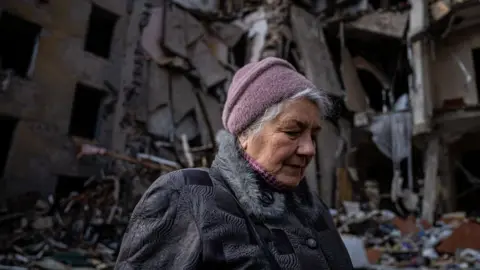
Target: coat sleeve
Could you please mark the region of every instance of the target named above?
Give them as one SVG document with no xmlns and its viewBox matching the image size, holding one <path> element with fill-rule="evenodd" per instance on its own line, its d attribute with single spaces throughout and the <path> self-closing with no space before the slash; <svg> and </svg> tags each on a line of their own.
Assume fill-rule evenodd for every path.
<svg viewBox="0 0 480 270">
<path fill-rule="evenodd" d="M 133 211 L 121 245 L 115 269 L 196 269 L 201 260 L 201 243 L 200 234 L 192 214 L 191 198 L 187 195 L 181 171 L 165 174 L 155 181 L 145 193 Z"/>
</svg>

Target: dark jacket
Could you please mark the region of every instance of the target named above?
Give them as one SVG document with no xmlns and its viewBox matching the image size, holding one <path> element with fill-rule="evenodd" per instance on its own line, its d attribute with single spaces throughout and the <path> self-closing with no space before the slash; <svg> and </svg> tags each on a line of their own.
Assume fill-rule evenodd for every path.
<svg viewBox="0 0 480 270">
<path fill-rule="evenodd" d="M 262 239 L 282 269 L 353 269 L 349 255 L 334 225 L 328 209 L 319 198 L 310 192 L 304 180 L 295 190 L 284 193 L 277 192 L 264 185 L 243 158 L 235 138 L 230 133 L 225 133 L 220 140 L 219 151 L 211 168 L 206 172 L 199 169 L 188 169 L 176 171 L 162 176 L 147 190 L 133 212 L 118 257 L 116 269 L 271 269 L 270 264 L 248 226 L 244 214 L 249 215 L 257 233 Z M 242 208 L 238 207 L 236 198 Z"/>
</svg>

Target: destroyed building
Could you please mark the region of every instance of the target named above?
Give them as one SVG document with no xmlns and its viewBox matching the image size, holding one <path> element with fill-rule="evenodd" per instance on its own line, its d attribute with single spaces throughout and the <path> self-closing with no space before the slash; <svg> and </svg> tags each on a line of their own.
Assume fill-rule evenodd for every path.
<svg viewBox="0 0 480 270">
<path fill-rule="evenodd" d="M 343 186 L 342 176 L 337 176 L 336 201 L 351 200 L 372 185 L 380 189 L 377 200 L 396 204 L 403 199 L 404 205 L 391 207 L 407 212 L 421 211 L 423 218 L 432 222 L 439 214 L 459 210 L 470 212 L 478 211 L 478 173 L 475 165 L 477 122 L 478 93 L 477 83 L 478 71 L 478 31 L 474 30 L 478 22 L 478 1 L 360 1 L 347 7 L 337 7 L 330 19 L 325 20 L 325 31 L 330 34 L 332 56 L 336 61 L 345 92 L 345 107 L 352 113 L 349 139 L 347 143 L 351 149 L 344 152 L 345 165 L 339 167 L 347 168 L 349 181 Z M 367 10 L 376 6 L 376 11 Z M 371 5 L 361 5 L 367 2 Z"/>
<path fill-rule="evenodd" d="M 208 166 L 215 152 L 215 135 L 221 127 L 222 106 L 232 76 L 240 66 L 270 56 L 285 58 L 318 87 L 328 93 L 335 106 L 334 113 L 328 116 L 317 139 L 317 155 L 308 168 L 307 181 L 330 207 L 349 210 L 354 200 L 369 210 L 390 209 L 400 217 L 418 216 L 431 224 L 445 212 L 464 211 L 471 215 L 479 208 L 480 172 L 476 163 L 480 148 L 476 140 L 479 130 L 480 61 L 479 2 L 471 0 L 245 0 L 241 1 L 151 0 L 76 0 L 70 1 L 28 0 L 0 0 L 0 199 L 1 211 L 16 213 L 0 220 L 15 228 L 55 228 L 63 233 L 57 237 L 43 239 L 41 251 L 15 251 L 22 255 L 24 262 L 12 259 L 14 265 L 28 265 L 52 250 L 67 249 L 66 244 L 96 245 L 111 266 L 130 208 L 159 174 L 184 167 Z M 24 216 L 17 213 L 30 209 L 35 203 L 42 206 L 42 219 L 29 220 L 33 225 L 26 225 Z M 92 233 L 92 227 L 120 225 L 115 236 L 99 239 L 101 233 Z M 404 220 L 394 220 L 404 234 L 404 227 L 416 227 Z M 13 242 L 0 236 L 0 248 L 11 247 Z M 71 212 L 90 218 L 88 222 L 71 219 Z M 66 237 L 72 234 L 81 235 L 81 239 Z"/>
<path fill-rule="evenodd" d="M 98 171 L 98 165 L 91 163 L 79 163 L 75 157 L 75 148 L 70 137 L 75 136 L 97 141 L 110 147 L 113 130 L 113 118 L 108 106 L 114 95 L 106 83 L 117 89 L 121 82 L 121 70 L 125 45 L 123 41 L 128 24 L 126 1 L 31 1 L 0 1 L 0 46 L 1 80 L 0 105 L 1 123 L 0 180 L 1 178 L 0 199 L 12 198 L 29 193 L 39 193 L 44 197 L 55 192 L 56 186 L 82 185 L 83 181 Z"/>
</svg>

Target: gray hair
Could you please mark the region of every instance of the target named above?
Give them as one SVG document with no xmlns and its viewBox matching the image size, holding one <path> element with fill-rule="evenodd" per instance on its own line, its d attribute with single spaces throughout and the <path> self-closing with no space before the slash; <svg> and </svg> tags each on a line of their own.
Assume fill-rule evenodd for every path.
<svg viewBox="0 0 480 270">
<path fill-rule="evenodd" d="M 276 118 L 281 112 L 283 108 L 287 103 L 291 101 L 300 99 L 305 98 L 315 103 L 320 110 L 321 114 L 321 117 L 325 117 L 329 115 L 332 105 L 331 101 L 325 93 L 315 89 L 308 88 L 285 100 L 272 106 L 266 110 L 264 114 L 252 123 L 246 130 L 242 132 L 241 137 L 250 136 L 258 134 L 266 123 Z"/>
</svg>

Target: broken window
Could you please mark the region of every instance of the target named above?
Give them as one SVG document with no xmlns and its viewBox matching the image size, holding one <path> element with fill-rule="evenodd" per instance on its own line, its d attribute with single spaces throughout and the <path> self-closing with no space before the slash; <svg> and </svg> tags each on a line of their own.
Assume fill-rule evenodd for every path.
<svg viewBox="0 0 480 270">
<path fill-rule="evenodd" d="M 23 77 L 30 77 L 35 65 L 35 61 L 41 27 L 34 23 L 25 20 L 4 10 L 0 16 L 0 67 L 3 69 L 12 69 L 16 75 Z"/>
<path fill-rule="evenodd" d="M 477 94 L 478 99 L 480 100 L 480 48 L 476 48 L 472 50 L 473 64 L 474 69 L 476 78 Z"/>
<path fill-rule="evenodd" d="M 13 136 L 18 122 L 18 119 L 8 116 L 0 115 L 0 127 L 1 125 L 0 132 L 0 178 L 3 176 L 5 167 L 7 163 L 10 148 L 13 140 Z"/>
<path fill-rule="evenodd" d="M 87 33 L 85 40 L 85 50 L 103 58 L 110 58 L 110 53 L 111 45 L 113 37 L 115 25 L 118 19 L 117 15 L 94 4 L 92 4 Z"/>
<path fill-rule="evenodd" d="M 69 130 L 69 135 L 92 139 L 95 138 L 97 129 L 97 124 L 102 103 L 106 93 L 101 90 L 79 83 L 76 88 L 72 108 Z"/>
</svg>

